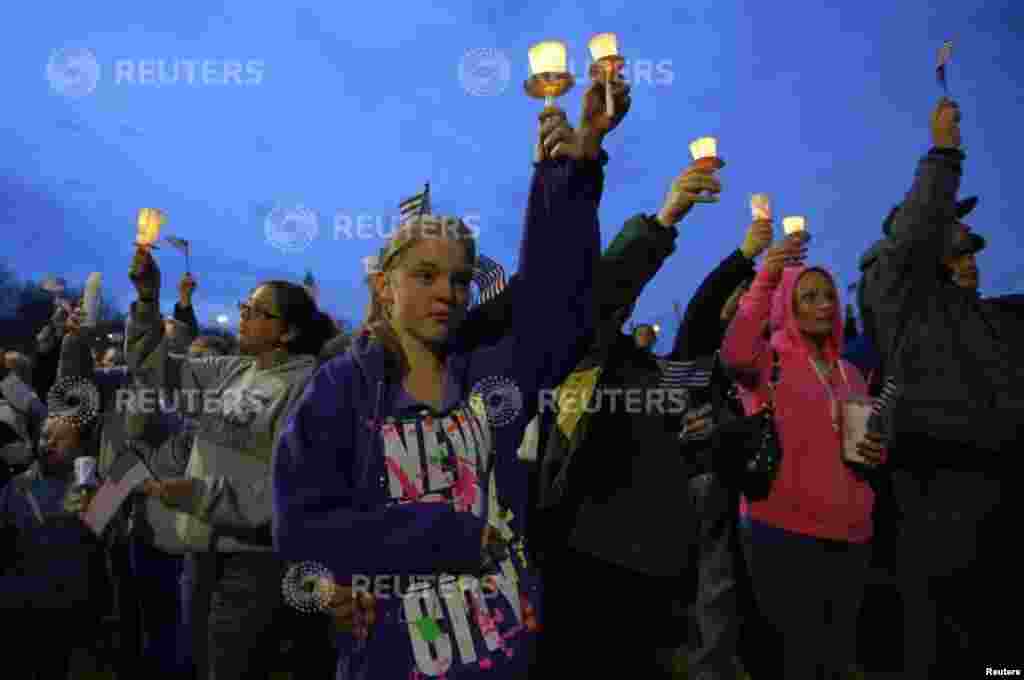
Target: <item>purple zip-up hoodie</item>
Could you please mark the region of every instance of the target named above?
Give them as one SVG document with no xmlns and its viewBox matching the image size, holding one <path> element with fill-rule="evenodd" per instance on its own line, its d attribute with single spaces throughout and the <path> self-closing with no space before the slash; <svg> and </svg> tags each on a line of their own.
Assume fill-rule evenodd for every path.
<svg viewBox="0 0 1024 680">
<path fill-rule="evenodd" d="M 508 335 L 490 344 L 473 346 L 456 336 L 450 344 L 443 409 L 435 411 L 411 398 L 393 377 L 388 351 L 366 336 L 361 337 L 348 354 L 331 360 L 316 373 L 277 444 L 274 466 L 274 547 L 287 562 L 315 562 L 328 568 L 336 582 L 372 589 L 377 596 L 377 622 L 364 643 L 342 634 L 338 677 L 387 680 L 437 677 L 452 680 L 484 673 L 496 680 L 522 677 L 532 660 L 538 620 L 539 581 L 525 560 L 521 540 L 504 519 L 495 497 L 504 480 L 494 474 L 497 454 L 515 456 L 515 447 L 499 446 L 499 440 L 518 438 L 538 406 L 538 393 L 566 374 L 590 341 L 594 325 L 593 278 L 600 248 L 597 208 L 603 176 L 602 162 L 545 161 L 537 165 L 532 181 L 520 258 L 517 295 Z M 507 558 L 499 559 L 490 579 L 480 580 L 482 531 L 487 522 L 499 529 L 513 544 Z M 514 417 L 492 398 L 498 393 L 522 406 Z M 526 498 L 525 489 L 511 496 Z"/>
</svg>

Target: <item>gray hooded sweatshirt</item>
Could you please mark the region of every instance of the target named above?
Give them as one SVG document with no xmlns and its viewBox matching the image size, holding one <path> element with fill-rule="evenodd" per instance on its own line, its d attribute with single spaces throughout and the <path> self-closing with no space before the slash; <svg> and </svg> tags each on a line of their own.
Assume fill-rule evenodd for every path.
<svg viewBox="0 0 1024 680">
<path fill-rule="evenodd" d="M 10 465 L 20 466 L 28 464 L 33 458 L 36 443 L 47 415 L 47 409 L 31 387 L 24 383 L 17 374 L 11 372 L 0 383 L 0 421 L 5 423 L 18 435 L 18 440 L 0 447 L 0 460 Z"/>
<path fill-rule="evenodd" d="M 191 551 L 243 552 L 271 550 L 272 489 L 270 476 L 274 443 L 287 422 L 287 418 L 318 365 L 314 356 L 297 356 L 271 369 L 259 370 L 253 358 L 236 356 L 193 359 L 171 355 L 162 340 L 164 332 L 156 303 L 138 302 L 132 304 L 128 348 L 128 365 L 140 385 L 171 391 L 178 411 L 198 421 L 186 476 L 196 481 L 194 496 L 175 509 L 181 510 L 177 525 L 179 537 Z"/>
</svg>

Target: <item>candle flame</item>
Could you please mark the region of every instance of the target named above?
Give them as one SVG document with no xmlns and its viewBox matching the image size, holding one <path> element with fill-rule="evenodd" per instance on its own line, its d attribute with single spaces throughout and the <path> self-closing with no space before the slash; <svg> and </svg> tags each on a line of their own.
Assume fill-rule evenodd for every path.
<svg viewBox="0 0 1024 680">
<path fill-rule="evenodd" d="M 616 34 L 612 33 L 602 33 L 596 35 L 590 40 L 589 47 L 593 60 L 598 61 L 603 58 L 610 56 L 618 56 L 618 47 Z"/>
<path fill-rule="evenodd" d="M 717 140 L 713 137 L 704 137 L 696 140 L 690 144 L 690 150 L 694 160 L 698 160 L 702 158 L 714 158 L 717 154 Z"/>
<path fill-rule="evenodd" d="M 529 50 L 529 59 L 532 75 L 546 73 L 567 73 L 567 49 L 565 43 L 558 41 L 545 41 L 533 45 Z"/>
<path fill-rule="evenodd" d="M 138 228 L 137 235 L 137 243 L 140 245 L 153 245 L 159 238 L 160 228 L 167 220 L 166 215 L 158 209 L 152 208 L 143 208 L 139 211 L 137 223 Z"/>
<path fill-rule="evenodd" d="M 783 224 L 784 232 L 789 235 L 806 230 L 805 229 L 805 218 L 800 216 L 791 216 L 783 219 Z"/>
</svg>

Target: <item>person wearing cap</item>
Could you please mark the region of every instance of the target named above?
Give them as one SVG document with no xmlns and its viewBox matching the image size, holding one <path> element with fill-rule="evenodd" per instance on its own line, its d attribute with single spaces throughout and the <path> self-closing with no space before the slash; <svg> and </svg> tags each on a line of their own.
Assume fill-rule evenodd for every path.
<svg viewBox="0 0 1024 680">
<path fill-rule="evenodd" d="M 959 655 L 953 644 L 941 648 L 960 658 L 942 663 L 944 674 L 958 662 L 973 673 L 986 666 L 1012 665 L 1018 642 L 992 610 L 1018 611 L 1024 604 L 1015 568 L 1005 557 L 1005 540 L 1016 533 L 1018 509 L 1011 503 L 1009 482 L 1015 478 L 1014 459 L 1024 438 L 1024 361 L 1018 348 L 1024 340 L 1024 296 L 979 297 L 975 255 L 986 242 L 960 222 L 976 204 L 976 199 L 956 200 L 966 155 L 960 149 L 960 109 L 954 102 L 944 98 L 933 111 L 931 123 L 932 148 L 919 164 L 915 180 L 904 202 L 889 215 L 884 237 L 863 256 L 860 300 L 865 330 L 881 356 L 883 373 L 895 380 L 901 393 L 892 412 L 891 466 L 895 493 L 903 513 L 901 547 L 906 614 L 905 665 L 909 677 L 937 677 L 936 619 L 954 621 L 965 644 Z"/>
</svg>

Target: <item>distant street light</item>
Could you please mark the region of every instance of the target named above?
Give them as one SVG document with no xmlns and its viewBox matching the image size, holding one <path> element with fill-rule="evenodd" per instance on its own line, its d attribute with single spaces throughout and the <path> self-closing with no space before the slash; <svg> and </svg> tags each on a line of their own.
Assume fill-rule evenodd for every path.
<svg viewBox="0 0 1024 680">
<path fill-rule="evenodd" d="M 229 319 L 227 315 L 223 314 L 222 314 L 217 317 L 217 321 L 220 325 L 225 326 L 227 326 Z"/>
</svg>

